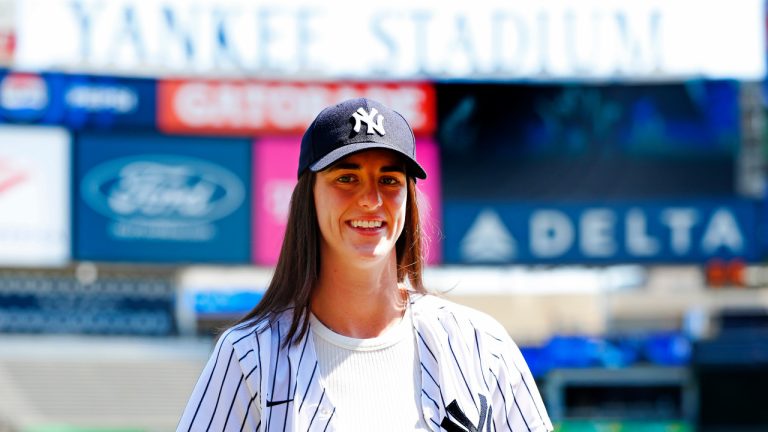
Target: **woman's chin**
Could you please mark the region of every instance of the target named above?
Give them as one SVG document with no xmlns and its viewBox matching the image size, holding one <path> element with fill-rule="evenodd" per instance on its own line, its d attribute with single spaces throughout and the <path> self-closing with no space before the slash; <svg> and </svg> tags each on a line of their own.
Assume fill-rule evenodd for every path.
<svg viewBox="0 0 768 432">
<path fill-rule="evenodd" d="M 374 262 L 379 261 L 385 259 L 392 253 L 393 253 L 393 249 L 388 247 L 382 247 L 382 245 L 374 245 L 369 247 L 360 247 L 356 248 L 355 253 L 358 259 L 367 262 Z"/>
</svg>

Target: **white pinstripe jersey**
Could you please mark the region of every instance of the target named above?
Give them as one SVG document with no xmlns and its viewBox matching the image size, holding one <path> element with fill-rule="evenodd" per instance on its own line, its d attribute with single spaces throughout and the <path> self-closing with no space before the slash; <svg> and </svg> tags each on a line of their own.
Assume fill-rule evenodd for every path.
<svg viewBox="0 0 768 432">
<path fill-rule="evenodd" d="M 417 343 L 422 376 L 421 403 L 425 420 L 434 431 L 466 431 L 489 432 L 493 431 L 536 432 L 553 430 L 535 383 L 519 350 L 502 326 L 488 315 L 431 295 L 411 294 L 414 333 Z M 334 409 L 333 396 L 326 392 L 319 371 L 311 334 L 307 333 L 299 342 L 283 349 L 284 336 L 292 316 L 288 310 L 273 324 L 262 322 L 245 329 L 231 328 L 221 336 L 192 394 L 176 431 L 334 431 Z"/>
</svg>

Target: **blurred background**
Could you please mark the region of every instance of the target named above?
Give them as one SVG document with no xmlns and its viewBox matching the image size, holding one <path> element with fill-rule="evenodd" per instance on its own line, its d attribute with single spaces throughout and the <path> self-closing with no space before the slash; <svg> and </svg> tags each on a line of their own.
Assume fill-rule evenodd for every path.
<svg viewBox="0 0 768 432">
<path fill-rule="evenodd" d="M 430 222 L 426 285 L 456 301 L 490 313 L 502 323 L 524 351 L 558 431 L 664 432 L 768 431 L 768 249 L 765 6 L 763 0 L 714 1 L 675 0 L 477 1 L 453 4 L 434 0 L 392 0 L 384 4 L 348 4 L 340 1 L 88 0 L 0 0 L 0 432 L 172 431 L 220 330 L 259 302 L 276 260 L 295 174 L 300 135 L 322 107 L 353 96 L 368 96 L 396 108 L 410 121 L 417 135 L 417 156 L 430 174 L 419 186 Z"/>
</svg>

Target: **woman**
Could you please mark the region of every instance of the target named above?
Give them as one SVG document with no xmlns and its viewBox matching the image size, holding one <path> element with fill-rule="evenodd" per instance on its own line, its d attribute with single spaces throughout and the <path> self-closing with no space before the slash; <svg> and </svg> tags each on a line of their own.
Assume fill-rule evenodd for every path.
<svg viewBox="0 0 768 432">
<path fill-rule="evenodd" d="M 275 273 L 262 301 L 237 325 L 223 333 L 194 390 L 179 425 L 178 431 L 216 430 L 385 431 L 439 430 L 454 431 L 542 431 L 553 430 L 527 365 L 503 327 L 487 315 L 428 294 L 422 283 L 421 235 L 414 179 L 427 176 L 416 160 L 413 131 L 401 115 L 375 101 L 360 98 L 346 101 L 323 110 L 305 132 L 301 145 L 298 180 L 292 196 L 287 229 Z"/>
</svg>

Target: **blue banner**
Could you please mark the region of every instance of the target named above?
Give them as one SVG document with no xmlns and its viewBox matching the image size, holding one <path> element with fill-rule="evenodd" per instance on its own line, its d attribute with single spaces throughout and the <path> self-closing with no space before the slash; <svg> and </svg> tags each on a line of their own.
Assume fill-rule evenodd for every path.
<svg viewBox="0 0 768 432">
<path fill-rule="evenodd" d="M 0 122 L 17 123 L 56 124 L 65 125 L 72 129 L 103 128 L 154 128 L 156 117 L 156 81 L 149 79 L 45 73 L 41 74 L 0 70 Z"/>
<path fill-rule="evenodd" d="M 74 256 L 78 259 L 102 261 L 193 262 L 246 263 L 250 258 L 250 194 L 247 186 L 250 180 L 250 141 L 243 139 L 172 137 L 146 133 L 120 134 L 90 133 L 80 135 L 75 147 L 75 182 L 77 201 L 75 208 Z"/>
<path fill-rule="evenodd" d="M 636 202 L 608 203 L 528 203 L 522 204 L 446 202 L 444 206 L 445 263 L 508 264 L 513 263 L 546 264 L 675 263 L 691 263 L 704 262 L 713 258 L 755 260 L 759 257 L 759 238 L 756 225 L 758 206 L 756 202 L 735 199 L 722 201 Z"/>
<path fill-rule="evenodd" d="M 103 76 L 69 75 L 55 75 L 49 79 L 55 83 L 55 88 L 61 88 L 60 94 L 63 111 L 60 121 L 73 129 L 92 128 L 106 128 L 135 127 L 154 128 L 156 117 L 156 81 L 149 79 L 107 77 Z"/>
</svg>

